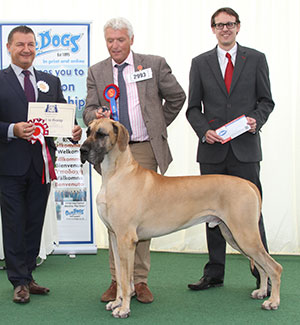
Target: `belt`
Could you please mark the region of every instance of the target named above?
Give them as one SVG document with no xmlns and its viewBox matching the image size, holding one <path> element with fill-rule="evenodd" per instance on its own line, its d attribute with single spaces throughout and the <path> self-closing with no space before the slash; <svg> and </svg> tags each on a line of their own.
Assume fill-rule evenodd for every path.
<svg viewBox="0 0 300 325">
<path fill-rule="evenodd" d="M 144 140 L 146 141 L 129 141 L 129 144 L 135 144 L 149 142 L 149 140 Z"/>
</svg>

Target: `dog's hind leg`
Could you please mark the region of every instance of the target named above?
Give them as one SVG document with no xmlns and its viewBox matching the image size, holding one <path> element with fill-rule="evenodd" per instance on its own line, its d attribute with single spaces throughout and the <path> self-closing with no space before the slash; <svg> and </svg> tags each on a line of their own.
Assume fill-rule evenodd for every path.
<svg viewBox="0 0 300 325">
<path fill-rule="evenodd" d="M 267 297 L 267 280 L 268 278 L 266 272 L 258 265 L 254 262 L 255 261 L 248 256 L 247 256 L 245 252 L 240 248 L 238 244 L 233 237 L 231 232 L 224 222 L 220 222 L 219 226 L 222 234 L 223 236 L 230 245 L 235 249 L 250 259 L 250 262 L 251 268 L 254 268 L 254 264 L 255 265 L 259 273 L 260 277 L 260 288 L 252 292 L 251 297 L 254 299 L 262 299 L 266 297 Z"/>
<path fill-rule="evenodd" d="M 112 315 L 116 318 L 127 318 L 130 314 L 130 302 L 133 291 L 133 276 L 134 262 L 135 250 L 137 241 L 137 236 L 135 231 L 130 231 L 124 232 L 124 228 L 121 234 L 117 234 L 117 248 L 119 259 L 119 268 L 116 264 L 116 272 L 118 285 L 117 290 L 117 295 L 120 294 L 117 299 L 112 305 Z M 121 304 L 118 303 L 121 302 Z"/>
<path fill-rule="evenodd" d="M 249 241 L 252 245 L 248 243 L 245 240 L 249 234 L 246 232 L 242 235 L 242 228 L 236 236 L 244 239 L 243 240 L 239 239 L 239 243 L 243 243 L 243 247 L 235 240 L 234 236 L 225 223 L 221 222 L 219 226 L 224 237 L 229 244 L 250 259 L 252 259 L 259 272 L 260 276 L 260 288 L 255 290 L 251 293 L 251 297 L 255 299 L 262 299 L 267 296 L 267 282 L 268 276 L 271 280 L 272 286 L 271 297 L 262 304 L 262 308 L 269 310 L 274 309 L 278 309 L 280 302 L 280 279 L 282 270 L 282 266 L 275 261 L 266 251 L 260 239 L 259 235 L 255 238 Z"/>
<path fill-rule="evenodd" d="M 261 299 L 267 296 L 267 278 L 269 277 L 272 284 L 272 288 L 270 298 L 263 302 L 262 309 L 270 310 L 273 309 L 273 310 L 278 309 L 280 302 L 280 281 L 282 270 L 282 266 L 273 259 L 267 252 L 262 244 L 261 240 L 257 241 L 258 240 L 252 241 L 253 245 L 252 246 L 248 244 L 244 245 L 242 250 L 245 255 L 253 260 L 259 272 L 261 279 L 261 283 L 260 288 L 252 292 L 251 297 L 255 299 Z"/>
<path fill-rule="evenodd" d="M 272 288 L 271 295 L 269 299 L 263 302 L 262 309 L 270 310 L 278 309 L 280 302 L 280 284 L 281 280 L 280 279 L 282 270 L 282 266 L 273 259 L 266 251 L 262 251 L 254 257 L 254 256 L 251 257 L 255 260 L 255 264 L 259 271 L 261 278 L 261 286 L 258 290 L 254 290 L 251 295 L 253 298 L 260 299 L 260 295 L 266 295 L 267 287 L 267 277 L 271 278 Z M 260 270 L 263 269 L 263 271 Z"/>
<path fill-rule="evenodd" d="M 267 287 L 268 277 L 264 269 L 261 267 L 251 259 L 250 263 L 252 268 L 252 263 L 257 269 L 259 273 L 260 279 L 260 287 L 252 292 L 250 296 L 254 299 L 262 299 L 266 297 L 267 297 Z"/>
</svg>

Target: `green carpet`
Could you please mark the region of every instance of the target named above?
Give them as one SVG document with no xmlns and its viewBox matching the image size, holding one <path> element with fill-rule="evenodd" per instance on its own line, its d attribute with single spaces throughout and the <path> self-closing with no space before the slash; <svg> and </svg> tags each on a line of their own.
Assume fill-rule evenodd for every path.
<svg viewBox="0 0 300 325">
<path fill-rule="evenodd" d="M 276 311 L 267 311 L 260 309 L 261 301 L 251 299 L 250 294 L 255 285 L 255 279 L 250 275 L 248 260 L 241 255 L 227 255 L 225 282 L 224 287 L 216 288 L 200 292 L 188 290 L 187 284 L 198 280 L 202 274 L 202 269 L 207 260 L 207 255 L 151 252 L 151 270 L 149 278 L 149 285 L 154 295 L 155 301 L 151 304 L 141 304 L 133 297 L 131 305 L 131 316 L 127 319 L 114 319 L 109 312 L 105 310 L 105 304 L 100 302 L 100 296 L 107 288 L 110 283 L 110 277 L 108 267 L 108 255 L 107 250 L 99 250 L 97 255 L 78 255 L 73 259 L 61 255 L 51 256 L 36 270 L 34 275 L 37 282 L 50 287 L 51 291 L 48 296 L 37 296 L 32 295 L 30 304 L 20 305 L 12 302 L 13 290 L 7 279 L 5 271 L 0 271 L 0 324 L 115 324 L 254 324 L 298 324 L 300 320 L 299 306 L 300 302 L 300 287 L 299 274 L 300 256 L 274 256 L 283 267 L 280 308 Z"/>
</svg>

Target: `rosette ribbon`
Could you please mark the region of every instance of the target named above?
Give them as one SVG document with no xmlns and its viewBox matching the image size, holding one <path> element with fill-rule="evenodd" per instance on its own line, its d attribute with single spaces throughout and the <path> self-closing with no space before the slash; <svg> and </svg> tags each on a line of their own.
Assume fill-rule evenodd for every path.
<svg viewBox="0 0 300 325">
<path fill-rule="evenodd" d="M 108 84 L 110 85 L 106 86 L 103 92 L 103 95 L 106 100 L 110 102 L 110 107 L 113 118 L 115 121 L 119 121 L 118 114 L 117 106 L 116 104 L 116 100 L 119 96 L 120 93 L 119 88 L 117 85 L 113 84 Z"/>
<path fill-rule="evenodd" d="M 35 118 L 35 119 L 30 120 L 27 122 L 32 123 L 36 126 L 35 131 L 30 140 L 28 141 L 32 143 L 33 144 L 37 142 L 35 141 L 39 141 L 41 145 L 42 149 L 42 154 L 44 162 L 44 168 L 42 178 L 42 183 L 50 183 L 52 179 L 53 180 L 57 179 L 55 172 L 54 167 L 49 150 L 47 144 L 45 140 L 45 135 L 49 134 L 48 126 L 43 119 L 39 118 Z"/>
</svg>

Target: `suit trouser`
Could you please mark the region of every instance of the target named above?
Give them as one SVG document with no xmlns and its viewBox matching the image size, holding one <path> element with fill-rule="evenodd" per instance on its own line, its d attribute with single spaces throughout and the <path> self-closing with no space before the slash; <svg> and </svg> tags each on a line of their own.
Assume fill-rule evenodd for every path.
<svg viewBox="0 0 300 325">
<path fill-rule="evenodd" d="M 134 266 L 134 283 L 136 284 L 142 282 L 147 283 L 148 275 L 150 268 L 150 240 L 146 240 L 144 241 L 139 241 L 136 246 Z M 157 162 L 154 155 L 150 142 L 143 142 L 139 143 L 130 144 L 130 148 L 134 158 L 142 167 L 155 171 L 157 171 Z M 115 267 L 112 249 L 111 248 L 110 235 L 109 237 L 109 257 L 110 269 L 112 280 L 116 281 L 115 272 Z"/>
<path fill-rule="evenodd" d="M 5 257 L 5 262 L 8 279 L 15 286 L 28 284 L 32 279 L 32 272 L 36 266 L 36 259 L 39 253 L 42 229 L 50 186 L 49 184 L 42 184 L 42 178 L 36 172 L 32 164 L 26 174 L 22 176 L 0 176 L 0 201 L 2 218 L 3 242 Z"/>
<path fill-rule="evenodd" d="M 260 162 L 248 163 L 244 163 L 237 160 L 230 146 L 226 159 L 222 163 L 216 164 L 200 164 L 200 170 L 202 175 L 209 174 L 221 174 L 237 176 L 249 180 L 257 186 L 262 196 L 262 190 L 259 177 L 260 169 Z M 225 272 L 226 241 L 222 235 L 219 227 L 211 228 L 210 229 L 206 223 L 206 232 L 209 257 L 209 261 L 204 268 L 204 275 L 217 279 L 223 280 Z M 259 222 L 259 230 L 263 244 L 267 251 L 268 251 L 267 243 L 262 214 L 261 214 Z M 255 277 L 259 276 L 256 269 L 252 272 Z"/>
</svg>

